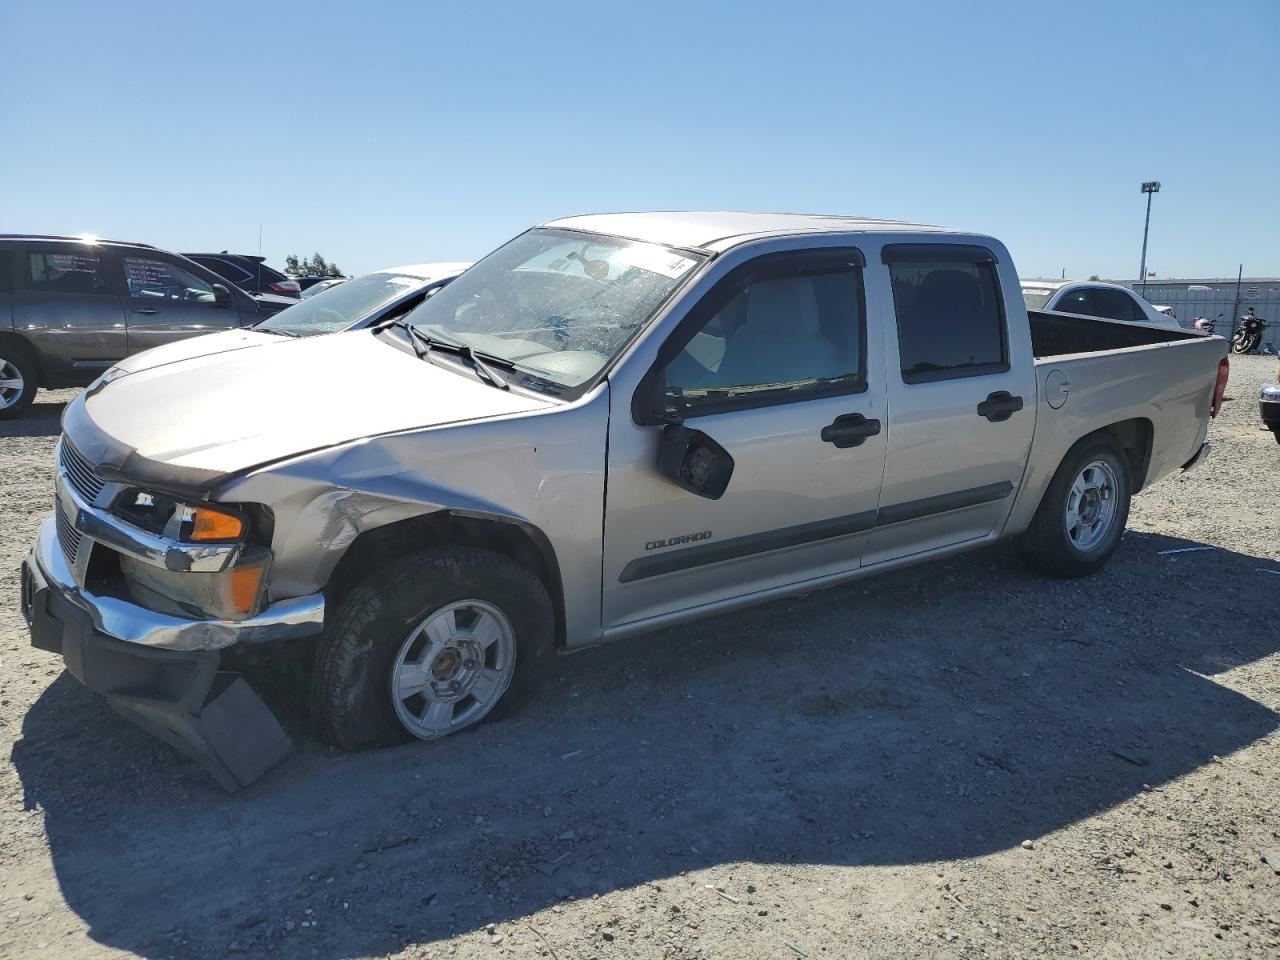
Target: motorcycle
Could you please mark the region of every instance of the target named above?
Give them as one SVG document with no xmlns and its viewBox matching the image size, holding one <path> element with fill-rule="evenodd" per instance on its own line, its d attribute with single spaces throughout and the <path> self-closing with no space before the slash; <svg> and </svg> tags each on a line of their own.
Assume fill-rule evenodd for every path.
<svg viewBox="0 0 1280 960">
<path fill-rule="evenodd" d="M 1232 340 L 1232 351 L 1238 354 L 1250 353 L 1257 349 L 1261 343 L 1263 330 L 1268 326 L 1266 322 L 1255 316 L 1253 308 L 1249 308 L 1248 313 L 1240 318 L 1240 324 L 1233 333 Z"/>
<path fill-rule="evenodd" d="M 1210 336 L 1214 334 L 1216 327 L 1217 320 L 1223 316 L 1220 312 L 1214 319 L 1210 319 L 1202 315 L 1196 317 L 1193 323 L 1193 330 L 1197 333 L 1206 336 Z"/>
</svg>

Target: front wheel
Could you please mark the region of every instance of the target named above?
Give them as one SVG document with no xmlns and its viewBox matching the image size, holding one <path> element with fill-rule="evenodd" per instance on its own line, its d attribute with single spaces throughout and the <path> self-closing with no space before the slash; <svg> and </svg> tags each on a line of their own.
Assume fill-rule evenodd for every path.
<svg viewBox="0 0 1280 960">
<path fill-rule="evenodd" d="M 540 664 L 551 657 L 554 623 L 552 605 L 545 587 L 533 573 L 503 556 L 483 550 L 460 548 L 422 553 L 370 574 L 342 598 L 317 650 L 312 683 L 312 710 L 321 736 L 341 748 L 354 749 L 400 742 L 414 738 L 432 740 L 467 729 L 513 704 L 530 686 Z"/>
<path fill-rule="evenodd" d="M 1120 542 L 1128 517 L 1132 487 L 1129 463 L 1122 449 L 1107 435 L 1095 435 L 1079 442 L 1067 455 L 1052 479 L 1028 530 L 1022 536 L 1020 544 L 1022 555 L 1030 564 L 1053 576 L 1075 578 L 1091 574 L 1104 566 Z"/>
<path fill-rule="evenodd" d="M 1239 354 L 1246 354 L 1250 353 L 1257 348 L 1261 339 L 1260 335 L 1249 335 L 1240 333 L 1233 337 L 1232 346 L 1233 352 Z"/>
</svg>

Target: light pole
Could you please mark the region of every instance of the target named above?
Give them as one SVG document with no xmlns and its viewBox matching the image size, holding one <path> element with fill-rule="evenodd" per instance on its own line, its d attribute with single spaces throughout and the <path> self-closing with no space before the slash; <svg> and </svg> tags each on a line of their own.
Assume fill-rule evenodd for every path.
<svg viewBox="0 0 1280 960">
<path fill-rule="evenodd" d="M 1142 286 L 1142 293 L 1145 299 L 1145 289 L 1147 277 L 1146 268 L 1146 257 L 1152 195 L 1160 190 L 1161 184 L 1157 181 L 1149 181 L 1141 183 L 1141 192 L 1147 195 L 1147 204 L 1141 260 L 1140 273 L 1140 278 Z"/>
</svg>

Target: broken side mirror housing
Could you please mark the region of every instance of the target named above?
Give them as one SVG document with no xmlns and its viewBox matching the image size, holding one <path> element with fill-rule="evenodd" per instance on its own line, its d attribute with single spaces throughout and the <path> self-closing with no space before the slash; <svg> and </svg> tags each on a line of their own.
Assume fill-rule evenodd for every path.
<svg viewBox="0 0 1280 960">
<path fill-rule="evenodd" d="M 678 423 L 669 423 L 664 427 L 659 447 L 658 466 L 660 472 L 678 486 L 694 494 L 714 500 L 719 499 L 726 490 L 734 468 L 734 459 L 723 447 L 705 433 Z"/>
</svg>

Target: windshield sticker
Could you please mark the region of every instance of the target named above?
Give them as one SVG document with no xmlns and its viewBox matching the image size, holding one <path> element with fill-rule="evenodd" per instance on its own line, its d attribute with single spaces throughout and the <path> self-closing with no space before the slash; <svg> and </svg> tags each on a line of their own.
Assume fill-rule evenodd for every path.
<svg viewBox="0 0 1280 960">
<path fill-rule="evenodd" d="M 1051 289 L 1029 288 L 1024 287 L 1023 290 L 1024 295 L 1048 296 L 1053 292 Z"/>
<path fill-rule="evenodd" d="M 421 279 L 403 276 L 394 276 L 388 278 L 386 282 L 392 284 L 403 286 L 413 286 L 421 282 Z"/>
<path fill-rule="evenodd" d="M 695 260 L 658 247 L 637 245 L 624 248 L 614 253 L 613 258 L 629 265 L 673 279 L 680 276 L 695 264 Z"/>
</svg>

